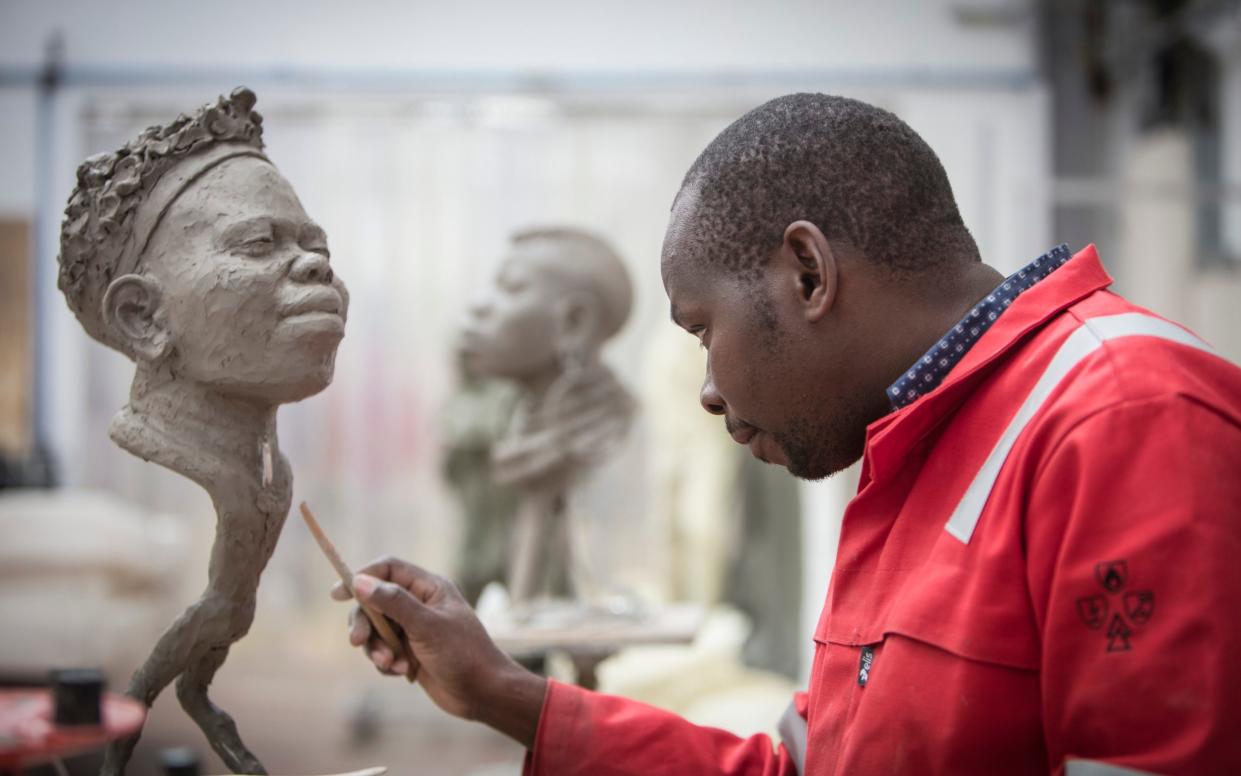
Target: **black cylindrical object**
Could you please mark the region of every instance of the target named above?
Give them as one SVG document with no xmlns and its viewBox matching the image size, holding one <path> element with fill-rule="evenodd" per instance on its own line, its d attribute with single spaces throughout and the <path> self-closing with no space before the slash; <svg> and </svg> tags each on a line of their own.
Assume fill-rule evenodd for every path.
<svg viewBox="0 0 1241 776">
<path fill-rule="evenodd" d="M 162 756 L 162 762 L 165 776 L 200 776 L 200 765 L 198 756 L 193 750 L 186 748 L 163 749 Z"/>
<path fill-rule="evenodd" d="M 102 699 L 105 681 L 100 671 L 93 669 L 74 668 L 53 671 L 51 675 L 51 684 L 54 703 L 54 723 L 59 726 L 96 726 L 102 723 Z"/>
</svg>

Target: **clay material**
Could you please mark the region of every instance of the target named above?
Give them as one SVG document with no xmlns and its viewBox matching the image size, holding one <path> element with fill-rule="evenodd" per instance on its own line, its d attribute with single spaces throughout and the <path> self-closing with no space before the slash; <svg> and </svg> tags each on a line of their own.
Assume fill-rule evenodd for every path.
<svg viewBox="0 0 1241 776">
<path fill-rule="evenodd" d="M 180 702 L 233 773 L 267 773 L 243 743 L 231 717 L 208 699 L 208 686 L 234 643 L 248 631 L 253 619 L 260 576 L 275 547 L 292 499 L 291 468 L 277 443 L 276 409 L 324 390 L 332 378 L 336 350 L 344 331 L 349 296 L 330 266 L 325 234 L 305 213 L 293 189 L 262 152 L 262 126 L 252 91 L 242 89 L 166 126 L 150 128 L 120 150 L 92 157 L 82 164 L 62 225 L 59 286 L 88 335 L 132 358 L 137 368 L 128 404 L 113 420 L 110 436 L 123 449 L 192 479 L 208 492 L 219 515 L 205 593 L 176 620 L 132 678 L 126 693 L 148 705 L 175 679 Z M 137 737 L 110 747 L 102 773 L 122 774 Z"/>
<path fill-rule="evenodd" d="M 546 228 L 517 233 L 493 283 L 482 292 L 471 307 L 463 332 L 462 351 L 469 367 L 480 374 L 514 381 L 524 393 L 508 431 L 493 447 L 493 473 L 498 482 L 514 486 L 520 494 L 511 548 L 508 592 L 519 608 L 537 599 L 573 595 L 575 586 L 567 497 L 576 478 L 589 467 L 602 462 L 627 432 L 635 405 L 626 390 L 599 357 L 601 346 L 621 329 L 631 310 L 632 290 L 628 274 L 614 251 L 597 236 L 572 228 Z"/>
</svg>

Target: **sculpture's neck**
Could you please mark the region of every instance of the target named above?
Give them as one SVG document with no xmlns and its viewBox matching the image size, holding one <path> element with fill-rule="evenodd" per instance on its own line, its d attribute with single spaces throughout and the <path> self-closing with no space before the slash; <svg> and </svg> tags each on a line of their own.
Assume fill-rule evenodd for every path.
<svg viewBox="0 0 1241 776">
<path fill-rule="evenodd" d="M 589 380 L 603 368 L 599 359 L 599 354 L 597 350 L 584 354 L 580 363 L 573 366 L 557 365 L 553 368 L 519 381 L 527 417 L 540 425 L 548 410 L 555 410 L 548 405 L 563 399 L 564 389 L 571 384 L 575 385 L 584 380 Z"/>
<path fill-rule="evenodd" d="M 525 379 L 519 382 L 522 403 L 528 413 L 536 413 L 542 406 L 550 388 L 562 374 L 561 370 L 557 368 Z"/>
<path fill-rule="evenodd" d="M 272 486 L 275 470 L 282 466 L 276 431 L 276 405 L 256 400 L 228 396 L 206 385 L 176 378 L 139 364 L 128 404 L 113 420 L 109 434 L 119 446 L 138 456 L 157 463 L 192 479 L 205 488 L 214 499 L 238 488 L 252 491 Z"/>
<path fill-rule="evenodd" d="M 507 433 L 492 448 L 493 475 L 498 482 L 520 485 L 525 491 L 538 490 L 561 494 L 584 466 L 599 462 L 609 447 L 624 435 L 633 411 L 632 399 L 610 370 L 596 360 L 562 372 L 538 391 L 527 381 L 523 406 L 515 414 Z"/>
</svg>

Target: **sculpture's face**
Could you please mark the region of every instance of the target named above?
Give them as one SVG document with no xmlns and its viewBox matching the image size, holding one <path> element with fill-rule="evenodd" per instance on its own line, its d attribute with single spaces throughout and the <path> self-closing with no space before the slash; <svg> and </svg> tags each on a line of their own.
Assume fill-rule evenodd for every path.
<svg viewBox="0 0 1241 776">
<path fill-rule="evenodd" d="M 342 281 L 330 268 L 325 233 L 306 214 L 290 185 L 272 165 L 257 157 L 239 157 L 221 162 L 195 181 L 172 203 L 148 245 L 144 258 L 145 272 L 159 282 L 160 294 L 157 317 L 172 343 L 171 366 L 178 377 L 214 386 L 226 394 L 279 403 L 296 401 L 321 391 L 332 379 L 336 349 L 344 333 L 348 296 Z"/>
<path fill-rule="evenodd" d="M 562 284 L 558 283 L 551 266 L 557 259 L 558 248 L 542 240 L 517 243 L 502 263 L 494 281 L 479 294 L 469 309 L 462 333 L 462 354 L 468 367 L 479 374 L 516 380 L 529 381 L 559 369 L 557 345 L 562 333 L 559 319 Z"/>
</svg>

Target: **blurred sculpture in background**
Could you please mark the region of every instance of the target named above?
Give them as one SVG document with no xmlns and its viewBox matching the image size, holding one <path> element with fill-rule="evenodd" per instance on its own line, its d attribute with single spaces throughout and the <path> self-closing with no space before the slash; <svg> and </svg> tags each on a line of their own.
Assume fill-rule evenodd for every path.
<svg viewBox="0 0 1241 776">
<path fill-rule="evenodd" d="M 263 153 L 261 120 L 251 90 L 242 89 L 164 127 L 151 127 L 120 150 L 91 157 L 80 166 L 62 225 L 59 288 L 89 336 L 135 360 L 136 372 L 128 404 L 113 420 L 109 435 L 124 450 L 190 478 L 208 492 L 219 515 L 206 592 L 171 625 L 130 681 L 127 693 L 148 705 L 176 678 L 178 699 L 233 773 L 266 773 L 244 744 L 231 717 L 208 699 L 207 689 L 233 643 L 246 634 L 254 617 L 259 578 L 275 547 L 291 501 L 292 481 L 289 463 L 278 448 L 276 407 L 317 394 L 331 382 L 337 346 L 343 336 L 348 298 L 344 285 L 331 269 L 324 231 L 308 218 L 292 188 Z M 111 746 L 102 773 L 122 774 L 137 738 Z"/>
<path fill-rule="evenodd" d="M 492 458 L 496 481 L 515 486 L 520 494 L 510 554 L 509 593 L 518 610 L 538 599 L 580 596 L 584 576 L 573 557 L 567 497 L 578 475 L 600 462 L 624 439 L 634 413 L 634 400 L 599 357 L 601 346 L 619 331 L 629 316 L 633 293 L 628 273 L 616 253 L 601 238 L 573 228 L 544 228 L 517 233 L 495 279 L 470 308 L 463 334 L 463 354 L 471 370 L 516 382 L 523 393 L 506 435 L 496 443 Z"/>
<path fill-rule="evenodd" d="M 460 382 L 441 412 L 443 446 L 443 476 L 456 494 L 462 508 L 463 529 L 456 563 L 455 580 L 468 601 L 474 606 L 487 583 L 507 581 L 509 553 L 516 494 L 512 488 L 496 482 L 492 465 L 493 446 L 505 432 L 518 397 L 509 383 L 479 376 L 463 354 L 459 354 L 458 365 Z"/>
</svg>

